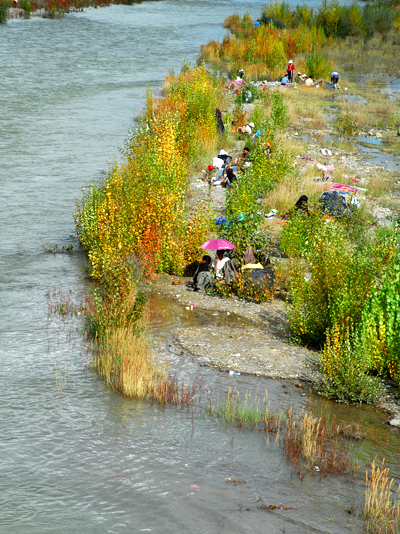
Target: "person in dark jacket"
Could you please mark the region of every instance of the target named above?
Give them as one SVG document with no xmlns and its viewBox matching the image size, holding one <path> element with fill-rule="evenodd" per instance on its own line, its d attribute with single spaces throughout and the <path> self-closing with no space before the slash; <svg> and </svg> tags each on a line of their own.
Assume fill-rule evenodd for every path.
<svg viewBox="0 0 400 534">
<path fill-rule="evenodd" d="M 207 285 L 210 280 L 212 287 L 212 277 L 210 272 L 211 258 L 209 255 L 204 255 L 200 264 L 196 270 L 193 279 L 192 285 L 195 291 L 197 291 L 200 289 L 204 289 Z M 208 275 L 203 274 L 208 272 Z"/>
<path fill-rule="evenodd" d="M 230 166 L 226 171 L 226 177 L 225 179 L 221 184 L 222 187 L 232 188 L 232 184 L 237 178 L 236 174 L 235 174 L 233 169 Z"/>
<path fill-rule="evenodd" d="M 306 195 L 302 195 L 298 200 L 295 205 L 294 208 L 294 210 L 298 211 L 303 214 L 305 215 L 309 215 L 308 204 L 308 198 Z"/>
<path fill-rule="evenodd" d="M 217 125 L 217 129 L 218 133 L 220 136 L 224 135 L 225 129 L 224 124 L 222 118 L 222 112 L 218 109 L 216 109 L 215 112 L 216 119 Z"/>
</svg>

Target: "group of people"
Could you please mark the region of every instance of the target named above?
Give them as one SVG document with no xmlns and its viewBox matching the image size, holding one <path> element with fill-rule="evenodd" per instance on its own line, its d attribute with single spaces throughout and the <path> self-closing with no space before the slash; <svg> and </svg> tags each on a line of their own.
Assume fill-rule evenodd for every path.
<svg viewBox="0 0 400 534">
<path fill-rule="evenodd" d="M 243 150 L 242 156 L 232 161 L 232 157 L 228 155 L 225 151 L 221 150 L 217 158 L 213 158 L 213 164 L 208 166 L 208 171 L 211 172 L 215 169 L 219 170 L 215 178 L 207 178 L 213 185 L 231 189 L 233 184 L 237 179 L 236 172 L 240 171 L 243 172 L 250 164 L 250 150 L 246 145 Z"/>
<path fill-rule="evenodd" d="M 293 83 L 294 75 L 295 68 L 292 60 L 291 59 L 288 63 L 287 71 L 281 80 L 281 85 L 286 85 L 289 83 Z M 299 83 L 303 83 L 307 87 L 312 87 L 315 85 L 312 77 L 307 76 L 306 74 L 302 74 L 298 73 L 296 78 Z M 335 88 L 339 88 L 339 74 L 336 70 L 331 73 L 331 79 L 330 86 L 333 86 Z M 323 82 L 319 82 L 320 84 Z"/>
<path fill-rule="evenodd" d="M 294 81 L 294 75 L 295 69 L 294 65 L 293 60 L 289 60 L 287 68 L 285 75 L 281 78 L 280 83 L 284 86 Z M 306 74 L 302 74 L 298 73 L 296 78 L 298 82 L 303 83 L 305 86 L 310 87 L 314 86 L 314 82 L 312 77 L 307 76 Z M 339 89 L 339 74 L 337 71 L 333 71 L 331 74 L 330 86 Z M 241 67 L 237 71 L 237 77 L 243 80 L 244 71 Z M 260 25 L 258 20 L 254 26 Z"/>
<path fill-rule="evenodd" d="M 195 291 L 212 289 L 214 282 L 214 276 L 217 283 L 224 282 L 228 284 L 236 280 L 239 269 L 245 270 L 264 271 L 264 266 L 256 260 L 254 248 L 249 246 L 246 250 L 243 256 L 243 263 L 241 267 L 236 260 L 229 258 L 226 250 L 217 250 L 213 261 L 209 255 L 204 255 L 201 262 L 197 268 L 193 278 L 193 282 L 189 284 L 188 288 Z M 271 273 L 268 273 L 270 278 Z"/>
</svg>

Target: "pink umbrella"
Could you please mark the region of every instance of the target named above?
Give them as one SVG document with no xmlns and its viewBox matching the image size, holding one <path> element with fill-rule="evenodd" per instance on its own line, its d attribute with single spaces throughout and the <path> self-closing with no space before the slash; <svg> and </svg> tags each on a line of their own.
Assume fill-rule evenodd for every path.
<svg viewBox="0 0 400 534">
<path fill-rule="evenodd" d="M 236 246 L 230 242 L 226 240 L 222 239 L 214 239 L 206 242 L 199 247 L 205 250 L 217 250 L 234 249 L 237 247 Z"/>
</svg>

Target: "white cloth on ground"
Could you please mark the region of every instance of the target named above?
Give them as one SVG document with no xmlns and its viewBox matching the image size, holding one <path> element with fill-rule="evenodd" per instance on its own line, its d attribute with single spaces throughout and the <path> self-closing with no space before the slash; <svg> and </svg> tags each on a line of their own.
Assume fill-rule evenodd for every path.
<svg viewBox="0 0 400 534">
<path fill-rule="evenodd" d="M 224 164 L 224 162 L 221 158 L 215 157 L 213 158 L 212 159 L 212 165 L 220 170 Z"/>
</svg>

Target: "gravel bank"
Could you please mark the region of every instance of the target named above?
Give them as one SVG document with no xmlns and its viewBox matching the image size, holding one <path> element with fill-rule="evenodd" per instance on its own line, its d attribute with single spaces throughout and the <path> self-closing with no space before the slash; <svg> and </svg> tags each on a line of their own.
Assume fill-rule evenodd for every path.
<svg viewBox="0 0 400 534">
<path fill-rule="evenodd" d="M 185 283 L 173 286 L 171 282 L 188 282 L 189 278 L 164 276 L 159 277 L 156 286 L 157 291 L 178 302 L 189 311 L 193 303 L 194 309 L 190 313 L 197 314 L 206 309 L 209 313 L 201 317 L 205 325 L 198 327 L 179 327 L 172 333 L 179 344 L 192 354 L 200 365 L 208 365 L 223 371 L 231 371 L 272 378 L 297 379 L 312 381 L 316 379 L 316 366 L 317 354 L 303 347 L 292 345 L 288 342 L 289 329 L 285 309 L 285 304 L 279 300 L 259 304 L 243 301 L 237 298 L 224 299 L 201 292 L 188 291 Z"/>
</svg>

